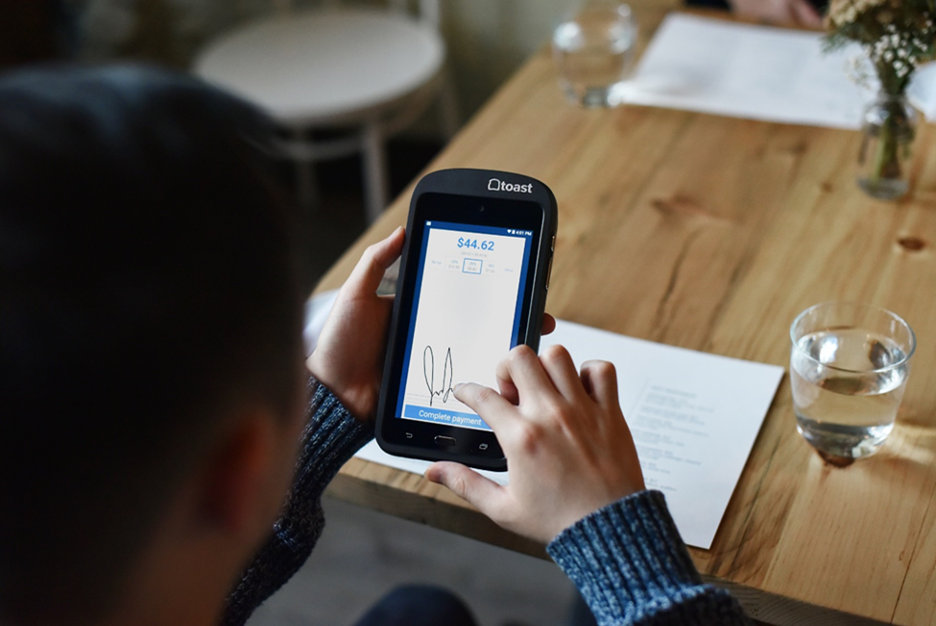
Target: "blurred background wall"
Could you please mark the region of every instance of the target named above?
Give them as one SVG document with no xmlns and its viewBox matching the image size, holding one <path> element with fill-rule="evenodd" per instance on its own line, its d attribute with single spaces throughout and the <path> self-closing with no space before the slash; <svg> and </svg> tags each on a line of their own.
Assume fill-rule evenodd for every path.
<svg viewBox="0 0 936 626">
<path fill-rule="evenodd" d="M 572 4 L 572 0 L 441 0 L 445 22 L 443 32 L 450 49 L 450 58 L 463 108 L 464 115 L 473 112 L 511 75 L 528 56 L 545 44 L 564 13 Z"/>
</svg>

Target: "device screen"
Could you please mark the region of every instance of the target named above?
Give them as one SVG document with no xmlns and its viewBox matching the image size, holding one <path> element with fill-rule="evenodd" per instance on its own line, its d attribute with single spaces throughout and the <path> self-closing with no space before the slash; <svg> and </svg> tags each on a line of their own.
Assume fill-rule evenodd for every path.
<svg viewBox="0 0 936 626">
<path fill-rule="evenodd" d="M 488 431 L 490 427 L 473 411 L 453 397 L 453 386 L 460 382 L 476 382 L 496 389 L 495 367 L 518 342 L 524 293 L 534 232 L 528 230 L 427 220 L 424 225 L 422 242 L 396 412 L 397 418 Z"/>
</svg>

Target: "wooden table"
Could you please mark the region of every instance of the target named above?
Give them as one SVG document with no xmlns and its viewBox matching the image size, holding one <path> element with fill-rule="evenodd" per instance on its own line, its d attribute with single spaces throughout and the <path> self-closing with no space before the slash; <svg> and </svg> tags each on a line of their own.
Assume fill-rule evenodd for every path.
<svg viewBox="0 0 936 626">
<path fill-rule="evenodd" d="M 537 177 L 555 190 L 560 209 L 559 232 L 547 309 L 560 318 L 662 343 L 785 366 L 789 355 L 788 326 L 797 313 L 811 304 L 836 298 L 880 304 L 901 314 L 917 332 L 919 346 L 895 431 L 879 455 L 842 468 L 825 463 L 796 433 L 788 379 L 781 385 L 710 550 L 690 550 L 703 575 L 732 589 L 755 618 L 777 624 L 857 624 L 869 620 L 906 625 L 936 624 L 936 236 L 936 137 L 932 125 L 921 125 L 915 147 L 912 196 L 896 204 L 867 199 L 855 185 L 859 132 L 767 123 L 645 107 L 582 111 L 562 99 L 548 51 L 542 50 L 515 75 L 428 168 L 471 167 L 511 170 Z M 329 490 L 332 496 L 529 554 L 543 555 L 542 547 L 501 530 L 448 491 L 408 473 L 355 459 L 347 464 Z M 410 188 L 328 273 L 318 289 L 338 287 L 364 248 L 405 221 Z M 645 43 L 667 7 L 634 3 Z"/>
</svg>

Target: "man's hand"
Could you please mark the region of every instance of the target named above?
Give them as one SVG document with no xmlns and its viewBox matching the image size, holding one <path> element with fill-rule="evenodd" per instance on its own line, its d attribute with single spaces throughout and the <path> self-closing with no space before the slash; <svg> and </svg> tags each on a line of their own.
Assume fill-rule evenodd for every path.
<svg viewBox="0 0 936 626">
<path fill-rule="evenodd" d="M 325 324 L 313 354 L 308 359 L 308 367 L 313 376 L 328 387 L 358 420 L 369 422 L 374 418 L 381 382 L 393 296 L 377 296 L 376 291 L 386 271 L 401 254 L 404 241 L 404 228 L 399 226 L 389 237 L 368 247 L 339 293 Z"/>
<path fill-rule="evenodd" d="M 544 543 L 550 541 L 564 529 L 597 509 L 645 488 L 633 441 L 619 405 L 616 374 L 612 364 L 601 361 L 587 361 L 578 373 L 567 351 L 560 346 L 548 347 L 540 358 L 527 346 L 518 346 L 497 368 L 497 378 L 501 392 L 472 383 L 456 386 L 455 396 L 478 413 L 494 430 L 508 460 L 511 484 L 503 487 L 460 464 L 448 462 L 434 463 L 425 474 L 429 480 L 443 484 L 505 528 Z"/>
<path fill-rule="evenodd" d="M 822 28 L 822 19 L 816 9 L 806 0 L 728 0 L 733 12 L 739 16 L 757 19 L 764 22 L 779 24 L 791 24 L 811 28 Z"/>
<path fill-rule="evenodd" d="M 367 248 L 350 276 L 339 292 L 313 352 L 307 362 L 308 369 L 315 378 L 328 387 L 357 419 L 370 423 L 375 417 L 382 378 L 393 296 L 377 296 L 376 291 L 386 271 L 401 255 L 405 237 L 404 227 L 398 227 L 389 237 Z M 555 330 L 555 318 L 545 313 L 542 328 L 543 336 Z"/>
</svg>

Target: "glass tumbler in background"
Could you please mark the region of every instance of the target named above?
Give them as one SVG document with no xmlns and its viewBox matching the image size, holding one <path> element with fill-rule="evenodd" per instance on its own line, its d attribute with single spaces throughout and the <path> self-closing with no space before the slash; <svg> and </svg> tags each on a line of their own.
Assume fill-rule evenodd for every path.
<svg viewBox="0 0 936 626">
<path fill-rule="evenodd" d="M 892 431 L 897 411 L 903 396 L 916 341 L 911 327 L 896 314 L 876 306 L 845 302 L 831 302 L 816 305 L 802 312 L 794 321 L 790 330 L 792 343 L 790 371 L 794 406 L 798 430 L 807 441 L 818 450 L 832 456 L 850 459 L 868 456 L 876 452 Z"/>
<path fill-rule="evenodd" d="M 629 6 L 617 0 L 583 0 L 572 10 L 553 33 L 553 55 L 560 74 L 560 84 L 570 99 L 586 107 L 602 107 L 620 104 L 614 90 L 625 81 L 632 67 L 637 34 L 637 27 Z"/>
</svg>

